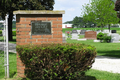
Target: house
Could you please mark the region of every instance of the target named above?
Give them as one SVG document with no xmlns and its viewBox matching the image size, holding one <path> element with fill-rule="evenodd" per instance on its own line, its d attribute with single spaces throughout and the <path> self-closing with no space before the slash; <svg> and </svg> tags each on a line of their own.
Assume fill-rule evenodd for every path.
<svg viewBox="0 0 120 80">
<path fill-rule="evenodd" d="M 72 28 L 72 24 L 62 24 L 62 28 Z"/>
</svg>

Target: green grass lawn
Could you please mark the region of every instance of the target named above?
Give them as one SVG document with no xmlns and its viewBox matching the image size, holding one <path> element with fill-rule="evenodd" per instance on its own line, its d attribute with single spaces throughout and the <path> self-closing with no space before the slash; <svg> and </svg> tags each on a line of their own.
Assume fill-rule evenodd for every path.
<svg viewBox="0 0 120 80">
<path fill-rule="evenodd" d="M 15 75 L 17 70 L 16 65 L 16 54 L 15 53 L 11 53 L 10 51 L 9 56 L 9 70 L 10 78 L 11 78 Z M 2 57 L 0 57 L 0 79 L 3 78 L 4 78 L 5 74 L 5 70 L 4 63 L 1 62 L 4 62 L 4 56 Z M 0 51 L 0 56 L 4 55 L 4 52 L 2 51 Z M 2 64 L 1 65 L 1 63 L 2 63 Z"/>
<path fill-rule="evenodd" d="M 86 80 L 120 80 L 120 74 L 116 73 L 112 73 L 104 71 L 95 70 L 93 69 L 89 69 L 91 70 L 87 71 L 85 77 L 86 75 Z M 17 80 L 16 77 L 13 76 L 16 76 L 17 69 L 16 68 L 16 54 L 14 53 L 10 53 L 9 56 L 9 61 L 10 69 L 9 67 L 10 73 L 10 79 L 8 80 Z M 0 65 L 0 80 L 6 80 L 4 78 L 5 74 L 4 73 L 4 69 L 3 65 Z M 21 80 L 23 79 L 18 79 Z M 83 78 L 82 80 L 84 80 Z"/>
<path fill-rule="evenodd" d="M 82 41 L 72 40 L 69 38 L 65 41 L 67 41 L 67 43 L 77 43 L 81 44 L 81 43 L 90 45 L 95 46 L 97 51 L 97 55 L 107 56 L 116 57 L 120 58 L 120 43 L 107 43 L 93 42 L 93 40 Z M 120 74 L 110 73 L 111 72 L 102 71 L 91 69 L 90 70 L 86 72 L 86 77 L 90 79 L 86 79 L 89 80 L 120 80 Z M 14 53 L 10 53 L 9 56 L 10 72 L 10 76 L 11 80 L 13 80 L 13 76 L 15 75 L 17 71 L 16 66 L 16 54 Z M 0 80 L 4 79 L 2 80 L 4 80 L 5 73 L 4 70 L 5 70 L 3 64 L 1 65 L 0 63 Z M 10 42 L 11 43 L 16 43 L 16 38 L 14 35 L 13 39 L 14 37 L 14 41 Z M 81 35 L 80 36 L 79 38 L 83 38 L 85 36 Z M 120 29 L 118 29 L 117 32 L 118 33 L 120 34 Z M 69 31 L 68 29 L 62 31 L 64 32 L 68 30 Z M 112 28 L 115 30 L 117 29 Z"/>
<path fill-rule="evenodd" d="M 85 44 L 95 46 L 97 51 L 97 55 L 105 56 L 116 57 L 120 58 L 120 43 L 103 43 L 97 42 L 93 42 L 93 40 L 89 40 L 83 41 L 71 40 L 69 37 L 66 41 L 68 42 L 66 43 L 72 43 Z M 85 35 L 80 35 L 80 38 L 83 38 L 84 36 Z M 70 35 L 70 37 L 71 37 L 71 36 Z"/>
<path fill-rule="evenodd" d="M 9 41 L 9 43 L 13 43 L 16 44 L 16 36 L 13 36 L 13 41 Z M 0 36 L 0 42 L 3 42 L 4 41 L 4 37 L 2 36 Z"/>
</svg>

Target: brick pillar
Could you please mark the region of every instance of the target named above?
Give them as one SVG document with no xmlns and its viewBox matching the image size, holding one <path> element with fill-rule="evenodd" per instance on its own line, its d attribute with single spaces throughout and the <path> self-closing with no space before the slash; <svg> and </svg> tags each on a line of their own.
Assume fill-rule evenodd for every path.
<svg viewBox="0 0 120 80">
<path fill-rule="evenodd" d="M 21 45 L 32 44 L 36 44 L 51 43 L 62 43 L 62 14 L 66 13 L 63 11 L 46 11 L 40 10 L 36 11 L 32 10 L 33 11 L 18 10 L 20 11 L 14 11 L 14 14 L 16 14 L 16 45 Z M 40 21 L 51 22 L 51 34 L 49 35 L 31 35 L 31 21 Z M 24 78 L 25 77 L 24 72 L 25 67 L 18 56 L 20 55 L 17 52 L 17 73 L 18 77 Z"/>
</svg>

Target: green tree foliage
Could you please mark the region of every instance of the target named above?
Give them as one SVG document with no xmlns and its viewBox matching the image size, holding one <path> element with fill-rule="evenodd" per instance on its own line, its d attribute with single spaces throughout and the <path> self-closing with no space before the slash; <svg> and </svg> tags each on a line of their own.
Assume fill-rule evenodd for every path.
<svg viewBox="0 0 120 80">
<path fill-rule="evenodd" d="M 119 13 L 120 9 L 120 0 L 117 0 L 115 4 L 115 9 L 113 10 L 117 11 L 117 17 L 120 18 L 120 11 Z M 119 20 L 119 22 L 120 22 L 120 21 Z"/>
<path fill-rule="evenodd" d="M 67 21 L 65 22 L 63 23 L 65 24 L 72 24 L 72 21 Z"/>
<path fill-rule="evenodd" d="M 87 21 L 91 21 L 98 24 L 97 25 L 97 26 L 101 26 L 101 30 L 103 31 L 103 27 L 108 24 L 113 24 L 118 23 L 119 20 L 116 15 L 116 11 L 114 11 L 114 6 L 115 8 L 114 3 L 114 2 L 110 0 L 91 0 L 91 3 L 84 6 L 82 7 L 84 8 L 83 11 L 84 15 L 83 13 L 83 18 Z"/>
<path fill-rule="evenodd" d="M 81 18 L 80 18 L 76 16 L 73 20 L 72 23 L 73 24 L 72 27 L 76 27 L 79 28 L 80 26 L 80 22 L 82 21 Z"/>
<path fill-rule="evenodd" d="M 75 27 L 80 28 L 85 26 L 86 27 L 91 27 L 96 26 L 94 25 L 96 24 L 91 21 L 87 21 L 83 19 L 85 18 L 79 17 L 76 16 L 73 20 L 72 23 L 73 24 L 72 27 Z"/>
<path fill-rule="evenodd" d="M 0 0 L 0 15 L 4 20 L 7 13 L 9 17 L 8 20 L 8 27 L 9 41 L 12 41 L 13 40 L 12 35 L 12 22 L 13 18 L 14 14 L 13 16 L 13 11 L 18 10 L 53 10 L 54 0 Z"/>
</svg>

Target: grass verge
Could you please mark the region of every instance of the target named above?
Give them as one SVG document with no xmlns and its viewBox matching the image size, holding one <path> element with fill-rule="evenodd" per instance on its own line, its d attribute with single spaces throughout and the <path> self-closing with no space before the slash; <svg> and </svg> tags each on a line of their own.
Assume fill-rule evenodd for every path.
<svg viewBox="0 0 120 80">
<path fill-rule="evenodd" d="M 9 52 L 9 72 L 10 76 L 9 74 L 10 78 L 11 78 L 15 75 L 17 70 L 16 65 L 16 54 L 14 53 Z M 5 77 L 5 73 L 4 60 L 4 56 L 2 57 L 0 57 L 0 60 L 3 60 L 1 61 L 0 62 L 1 63 L 3 64 L 0 64 L 0 79 Z M 2 51 L 0 51 L 0 55 L 4 55 L 4 52 Z"/>
</svg>

